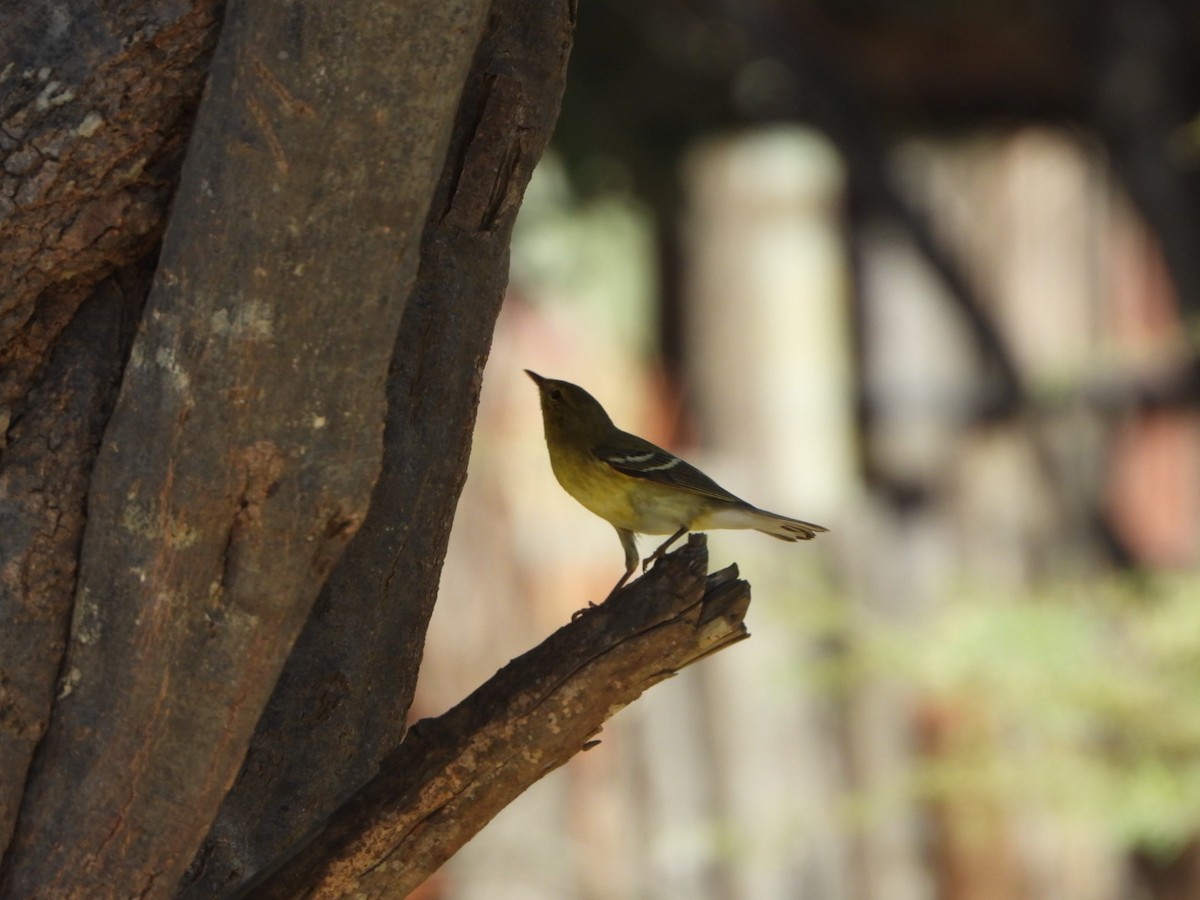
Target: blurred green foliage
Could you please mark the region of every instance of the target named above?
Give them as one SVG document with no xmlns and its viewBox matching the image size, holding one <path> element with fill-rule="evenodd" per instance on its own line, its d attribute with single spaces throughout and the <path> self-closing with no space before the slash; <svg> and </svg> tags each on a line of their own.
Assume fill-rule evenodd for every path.
<svg viewBox="0 0 1200 900">
<path fill-rule="evenodd" d="M 911 799 L 969 801 L 983 810 L 1033 811 L 1065 825 L 1086 824 L 1121 846 L 1165 857 L 1175 854 L 1200 830 L 1200 576 L 1157 575 L 1126 579 L 1108 578 L 1003 595 L 982 589 L 961 591 L 919 624 L 888 622 L 840 603 L 841 613 L 828 603 L 810 609 L 803 618 L 819 632 L 818 645 L 839 650 L 810 655 L 806 676 L 846 699 L 867 682 L 886 683 L 912 697 L 918 709 L 933 710 L 940 736 L 935 751 L 923 751 L 902 785 L 888 784 L 876 795 L 855 797 L 849 806 L 854 820 Z"/>
</svg>

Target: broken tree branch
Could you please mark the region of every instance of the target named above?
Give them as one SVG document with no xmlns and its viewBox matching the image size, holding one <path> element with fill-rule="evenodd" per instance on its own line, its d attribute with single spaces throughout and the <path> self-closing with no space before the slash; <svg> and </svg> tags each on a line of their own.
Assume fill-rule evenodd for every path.
<svg viewBox="0 0 1200 900">
<path fill-rule="evenodd" d="M 604 722 L 651 687 L 691 663 L 749 636 L 743 622 L 750 600 L 749 586 L 732 566 L 706 578 L 708 556 L 705 535 L 692 535 L 687 545 L 661 561 L 648 575 L 558 630 L 538 646 L 515 659 L 446 714 L 416 724 L 398 749 L 384 760 L 377 775 L 356 792 L 273 872 L 266 873 L 241 896 L 259 900 L 405 897 L 520 793 L 590 744 Z"/>
</svg>

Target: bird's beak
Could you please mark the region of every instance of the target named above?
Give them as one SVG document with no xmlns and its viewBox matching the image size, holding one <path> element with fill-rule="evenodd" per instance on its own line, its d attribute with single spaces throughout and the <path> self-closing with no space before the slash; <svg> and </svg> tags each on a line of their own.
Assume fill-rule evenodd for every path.
<svg viewBox="0 0 1200 900">
<path fill-rule="evenodd" d="M 530 370 L 526 369 L 525 372 L 535 383 L 539 388 L 543 387 L 547 379 Z"/>
</svg>

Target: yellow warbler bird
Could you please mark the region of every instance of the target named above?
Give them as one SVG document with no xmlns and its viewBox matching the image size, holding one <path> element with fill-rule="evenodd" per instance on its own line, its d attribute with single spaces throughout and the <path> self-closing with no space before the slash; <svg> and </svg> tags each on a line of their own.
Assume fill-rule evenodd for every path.
<svg viewBox="0 0 1200 900">
<path fill-rule="evenodd" d="M 623 586 L 638 566 L 635 534 L 669 534 L 669 538 L 643 563 L 643 571 L 689 530 L 730 529 L 753 529 L 785 541 L 810 540 L 826 528 L 759 509 L 728 492 L 703 473 L 670 452 L 616 427 L 602 406 L 585 390 L 568 382 L 546 378 L 525 369 L 539 390 L 546 440 L 553 472 L 564 489 L 582 505 L 614 526 L 625 553 L 626 570 L 612 592 Z"/>
</svg>

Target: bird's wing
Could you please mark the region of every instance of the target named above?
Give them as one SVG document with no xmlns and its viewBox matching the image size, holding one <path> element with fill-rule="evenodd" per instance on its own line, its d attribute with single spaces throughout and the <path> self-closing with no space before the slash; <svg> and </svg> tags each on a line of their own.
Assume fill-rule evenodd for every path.
<svg viewBox="0 0 1200 900">
<path fill-rule="evenodd" d="M 593 456 L 622 474 L 676 487 L 715 499 L 741 505 L 744 501 L 724 489 L 702 472 L 673 454 L 633 435 L 623 435 L 620 446 L 599 446 L 592 449 Z"/>
</svg>

